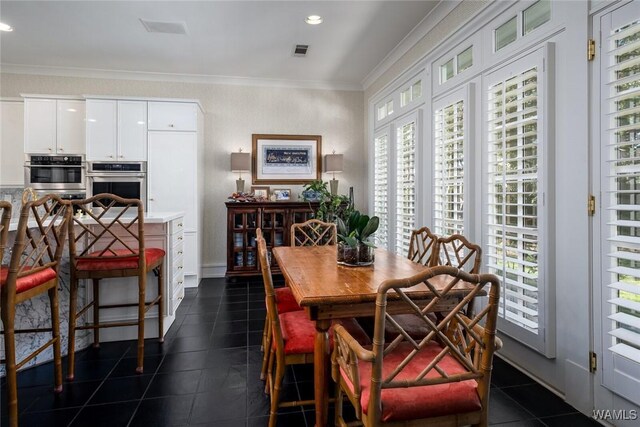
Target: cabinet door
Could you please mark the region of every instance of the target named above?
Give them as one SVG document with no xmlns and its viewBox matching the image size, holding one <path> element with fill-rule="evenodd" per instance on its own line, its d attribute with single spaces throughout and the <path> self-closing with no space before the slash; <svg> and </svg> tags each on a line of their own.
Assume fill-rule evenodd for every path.
<svg viewBox="0 0 640 427">
<path fill-rule="evenodd" d="M 57 125 L 56 129 L 57 141 L 57 154 L 85 154 L 86 150 L 85 125 L 85 101 L 75 100 L 57 100 Z"/>
<path fill-rule="evenodd" d="M 25 153 L 37 153 L 54 154 L 56 150 L 56 100 L 48 99 L 29 99 L 25 99 L 24 110 L 24 117 Z"/>
<path fill-rule="evenodd" d="M 198 106 L 194 103 L 166 102 L 149 102 L 148 107 L 149 121 L 148 130 L 177 131 L 197 131 L 197 118 Z"/>
<path fill-rule="evenodd" d="M 111 161 L 115 160 L 117 143 L 116 134 L 117 112 L 117 103 L 113 100 L 92 100 L 86 100 L 86 112 L 87 160 L 92 161 Z"/>
<path fill-rule="evenodd" d="M 118 160 L 127 161 L 147 161 L 147 103 L 144 101 L 118 101 L 117 133 L 118 135 Z"/>
<path fill-rule="evenodd" d="M 196 199 L 197 191 L 197 137 L 196 133 L 170 132 L 149 132 L 148 159 L 148 208 L 150 212 L 167 211 L 185 211 L 185 231 L 197 231 L 197 223 Z"/>
<path fill-rule="evenodd" d="M 0 107 L 0 184 L 8 186 L 24 187 L 24 182 L 24 107 L 23 102 L 11 101 L 1 101 Z"/>
</svg>

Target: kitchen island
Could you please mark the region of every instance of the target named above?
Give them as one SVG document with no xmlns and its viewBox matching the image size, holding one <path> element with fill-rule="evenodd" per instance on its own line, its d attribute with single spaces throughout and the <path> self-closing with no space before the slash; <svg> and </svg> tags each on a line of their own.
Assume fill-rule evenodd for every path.
<svg viewBox="0 0 640 427">
<path fill-rule="evenodd" d="M 155 212 L 145 214 L 145 246 L 164 249 L 166 253 L 164 265 L 164 319 L 163 326 L 165 334 L 175 319 L 175 311 L 184 296 L 184 259 L 183 255 L 184 227 L 184 212 Z M 50 306 L 46 293 L 16 306 L 16 329 L 28 329 L 50 325 Z M 137 278 L 121 278 L 103 279 L 100 288 L 100 303 L 109 304 L 137 301 Z M 59 297 L 60 325 L 63 355 L 67 354 L 68 342 L 69 297 L 69 263 L 68 246 L 66 246 L 61 262 L 59 278 Z M 25 355 L 38 348 L 49 339 L 49 334 L 16 334 L 16 350 L 17 360 L 22 360 Z M 127 326 L 102 329 L 100 335 L 101 342 L 137 339 L 137 326 Z M 124 307 L 105 311 L 101 315 L 101 321 L 110 322 L 133 320 L 137 318 L 137 307 Z M 145 338 L 153 338 L 157 336 L 157 308 L 153 308 L 147 315 L 145 322 Z M 76 349 L 81 350 L 89 346 L 92 341 L 91 330 L 77 330 L 76 335 Z M 51 347 L 32 359 L 26 367 L 53 360 L 53 351 Z M 17 220 L 10 223 L 9 247 L 5 251 L 2 263 L 6 265 L 9 261 L 13 236 L 18 224 Z M 91 294 L 91 288 L 81 281 L 78 297 L 78 306 L 82 306 Z M 157 295 L 156 286 L 147 286 L 147 300 L 153 299 Z M 155 283 L 157 279 L 150 271 L 147 283 Z M 80 218 L 86 225 L 91 225 L 93 218 Z M 4 364 L 0 372 L 4 375 Z"/>
</svg>

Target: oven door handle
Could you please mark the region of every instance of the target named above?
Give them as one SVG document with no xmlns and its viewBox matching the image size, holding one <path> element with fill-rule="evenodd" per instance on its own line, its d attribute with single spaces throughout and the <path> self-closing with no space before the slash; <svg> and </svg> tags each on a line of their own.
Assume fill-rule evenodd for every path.
<svg viewBox="0 0 640 427">
<path fill-rule="evenodd" d="M 87 178 L 99 178 L 108 179 L 115 178 L 119 179 L 124 178 L 145 178 L 146 174 L 139 173 L 133 174 L 105 174 L 87 173 Z"/>
<path fill-rule="evenodd" d="M 25 164 L 24 167 L 27 168 L 80 168 L 84 169 L 86 167 L 82 165 L 33 165 Z"/>
</svg>

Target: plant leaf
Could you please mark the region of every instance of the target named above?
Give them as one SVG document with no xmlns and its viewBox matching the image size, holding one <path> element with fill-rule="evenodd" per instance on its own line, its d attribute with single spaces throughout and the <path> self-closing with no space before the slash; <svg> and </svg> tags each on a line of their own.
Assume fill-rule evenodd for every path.
<svg viewBox="0 0 640 427">
<path fill-rule="evenodd" d="M 366 225 L 360 234 L 360 237 L 361 241 L 365 241 L 369 236 L 376 232 L 379 226 L 379 217 L 375 216 L 372 216 L 368 221 Z"/>
</svg>

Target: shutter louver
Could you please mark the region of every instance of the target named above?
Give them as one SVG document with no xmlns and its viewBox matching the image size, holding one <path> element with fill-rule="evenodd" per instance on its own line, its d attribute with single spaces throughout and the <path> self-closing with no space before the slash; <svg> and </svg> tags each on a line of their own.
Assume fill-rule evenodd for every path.
<svg viewBox="0 0 640 427">
<path fill-rule="evenodd" d="M 374 198 L 373 215 L 378 216 L 380 220 L 378 230 L 374 235 L 376 247 L 388 248 L 389 212 L 388 206 L 389 190 L 389 178 L 388 174 L 389 162 L 389 140 L 388 135 L 384 134 L 374 138 Z"/>
<path fill-rule="evenodd" d="M 608 69 L 605 74 L 608 96 L 605 101 L 609 112 L 603 141 L 604 165 L 603 181 L 606 194 L 604 202 L 606 208 L 603 213 L 606 217 L 604 228 L 606 238 L 603 242 L 607 254 L 605 279 L 609 322 L 605 322 L 609 337 L 606 346 L 614 354 L 636 361 L 640 360 L 640 69 L 638 65 L 640 61 L 640 23 L 636 22 L 613 31 L 608 39 Z"/>
<path fill-rule="evenodd" d="M 400 125 L 397 130 L 396 147 L 396 169 L 397 173 L 396 186 L 395 239 L 395 251 L 398 255 L 406 256 L 408 252 L 409 244 L 412 231 L 415 227 L 415 203 L 416 199 L 415 180 L 415 166 L 416 124 L 414 120 L 410 122 Z"/>
<path fill-rule="evenodd" d="M 538 103 L 539 67 L 533 67 L 488 87 L 488 148 L 487 227 L 486 264 L 490 271 L 501 278 L 503 285 L 500 314 L 505 320 L 536 335 L 540 333 L 539 304 L 543 284 L 539 261 L 539 248 L 541 244 L 539 232 L 539 216 L 542 205 L 542 189 L 538 186 L 539 171 L 542 167 L 539 146 L 538 124 L 540 109 Z"/>
<path fill-rule="evenodd" d="M 434 232 L 439 235 L 464 234 L 464 139 L 465 135 L 464 122 L 464 102 L 461 100 L 436 111 L 435 116 L 434 167 Z"/>
</svg>

